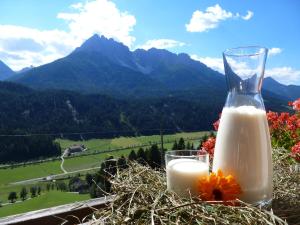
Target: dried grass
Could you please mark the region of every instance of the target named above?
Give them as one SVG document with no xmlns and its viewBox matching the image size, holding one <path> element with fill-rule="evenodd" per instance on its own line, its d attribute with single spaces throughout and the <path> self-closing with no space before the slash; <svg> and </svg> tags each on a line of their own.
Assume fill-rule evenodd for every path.
<svg viewBox="0 0 300 225">
<path fill-rule="evenodd" d="M 240 202 L 240 206 L 227 206 L 220 204 L 214 204 L 194 199 L 184 199 L 180 198 L 175 194 L 166 191 L 166 181 L 164 172 L 154 170 L 136 163 L 131 164 L 128 169 L 118 173 L 112 181 L 113 192 L 117 194 L 114 199 L 107 207 L 96 212 L 90 222 L 90 224 L 99 225 L 138 224 L 161 225 L 199 224 L 228 224 L 232 225 L 237 224 L 249 224 L 253 225 L 264 224 L 274 225 L 291 224 L 300 224 L 300 195 L 299 191 L 300 179 L 300 173 L 290 172 L 290 163 L 287 156 L 287 152 L 280 149 L 274 150 L 274 198 L 271 210 L 262 209 Z"/>
</svg>

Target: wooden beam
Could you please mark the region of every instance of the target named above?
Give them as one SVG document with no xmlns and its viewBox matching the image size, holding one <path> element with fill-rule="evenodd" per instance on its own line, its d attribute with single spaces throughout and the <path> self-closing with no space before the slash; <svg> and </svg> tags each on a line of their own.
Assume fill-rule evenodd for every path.
<svg viewBox="0 0 300 225">
<path fill-rule="evenodd" d="M 73 204 L 62 205 L 45 209 L 38 210 L 16 215 L 0 218 L 0 225 L 4 224 L 6 225 L 10 225 L 14 224 L 19 225 L 56 225 L 61 224 L 68 225 L 81 223 L 84 218 L 99 209 L 106 206 L 113 198 L 113 196 L 108 196 L 84 201 L 72 203 Z"/>
</svg>

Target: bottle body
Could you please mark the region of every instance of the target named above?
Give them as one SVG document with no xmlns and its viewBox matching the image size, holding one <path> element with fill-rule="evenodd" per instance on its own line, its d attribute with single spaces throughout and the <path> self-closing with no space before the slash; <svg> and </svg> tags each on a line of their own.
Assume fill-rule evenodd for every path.
<svg viewBox="0 0 300 225">
<path fill-rule="evenodd" d="M 229 91 L 225 105 L 222 112 L 217 135 L 213 163 L 213 171 L 215 172 L 220 168 L 225 175 L 231 175 L 235 177 L 242 189 L 242 193 L 239 198 L 243 201 L 252 204 L 266 204 L 270 202 L 272 198 L 273 187 L 272 178 L 273 174 L 272 157 L 272 151 L 269 131 L 264 104 L 260 92 L 261 83 L 263 74 L 255 73 L 246 77 L 238 76 L 237 72 L 234 73 L 228 62 L 224 58 L 225 69 L 225 73 L 229 87 Z"/>
<path fill-rule="evenodd" d="M 221 118 L 217 135 L 213 165 L 213 171 L 220 169 L 224 172 L 225 175 L 232 175 L 236 178 L 242 189 L 241 200 L 252 204 L 260 204 L 265 202 L 269 202 L 272 198 L 272 193 L 273 189 L 272 182 L 272 151 L 266 114 L 264 110 L 255 108 L 254 106 L 241 106 L 237 107 L 224 107 Z"/>
</svg>

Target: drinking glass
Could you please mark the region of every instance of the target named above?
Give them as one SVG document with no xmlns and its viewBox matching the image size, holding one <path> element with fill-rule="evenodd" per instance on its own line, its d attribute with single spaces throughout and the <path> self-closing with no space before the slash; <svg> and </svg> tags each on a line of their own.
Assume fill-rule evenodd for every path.
<svg viewBox="0 0 300 225">
<path fill-rule="evenodd" d="M 190 196 L 195 197 L 199 196 L 198 187 L 198 183 L 200 178 L 209 175 L 209 156 L 207 153 L 203 153 L 199 154 L 199 151 L 195 150 L 173 150 L 171 151 L 167 151 L 165 155 L 166 166 L 167 182 L 167 186 L 168 190 L 173 191 L 178 195 L 182 197 L 188 197 Z"/>
</svg>

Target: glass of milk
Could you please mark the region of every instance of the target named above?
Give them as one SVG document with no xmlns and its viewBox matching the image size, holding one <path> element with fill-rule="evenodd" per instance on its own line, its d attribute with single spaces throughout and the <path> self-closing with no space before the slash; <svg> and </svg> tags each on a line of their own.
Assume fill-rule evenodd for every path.
<svg viewBox="0 0 300 225">
<path fill-rule="evenodd" d="M 173 191 L 178 195 L 182 197 L 198 197 L 199 195 L 198 187 L 199 179 L 205 176 L 209 175 L 209 155 L 204 153 L 199 154 L 198 150 L 174 150 L 170 151 L 167 151 L 165 155 L 166 166 L 167 182 L 167 186 L 168 190 Z"/>
<path fill-rule="evenodd" d="M 270 137 L 264 104 L 261 94 L 261 90 L 264 74 L 266 60 L 268 51 L 266 48 L 253 46 L 255 47 L 243 47 L 226 50 L 223 54 L 225 73 L 228 89 L 228 93 L 225 105 L 222 111 L 219 127 L 216 140 L 213 164 L 213 171 L 215 172 L 219 169 L 223 170 L 224 175 L 233 175 L 239 183 L 242 189 L 241 200 L 256 205 L 265 205 L 271 203 L 273 187 L 272 182 L 273 167 L 272 166 L 272 151 L 270 141 Z"/>
</svg>

